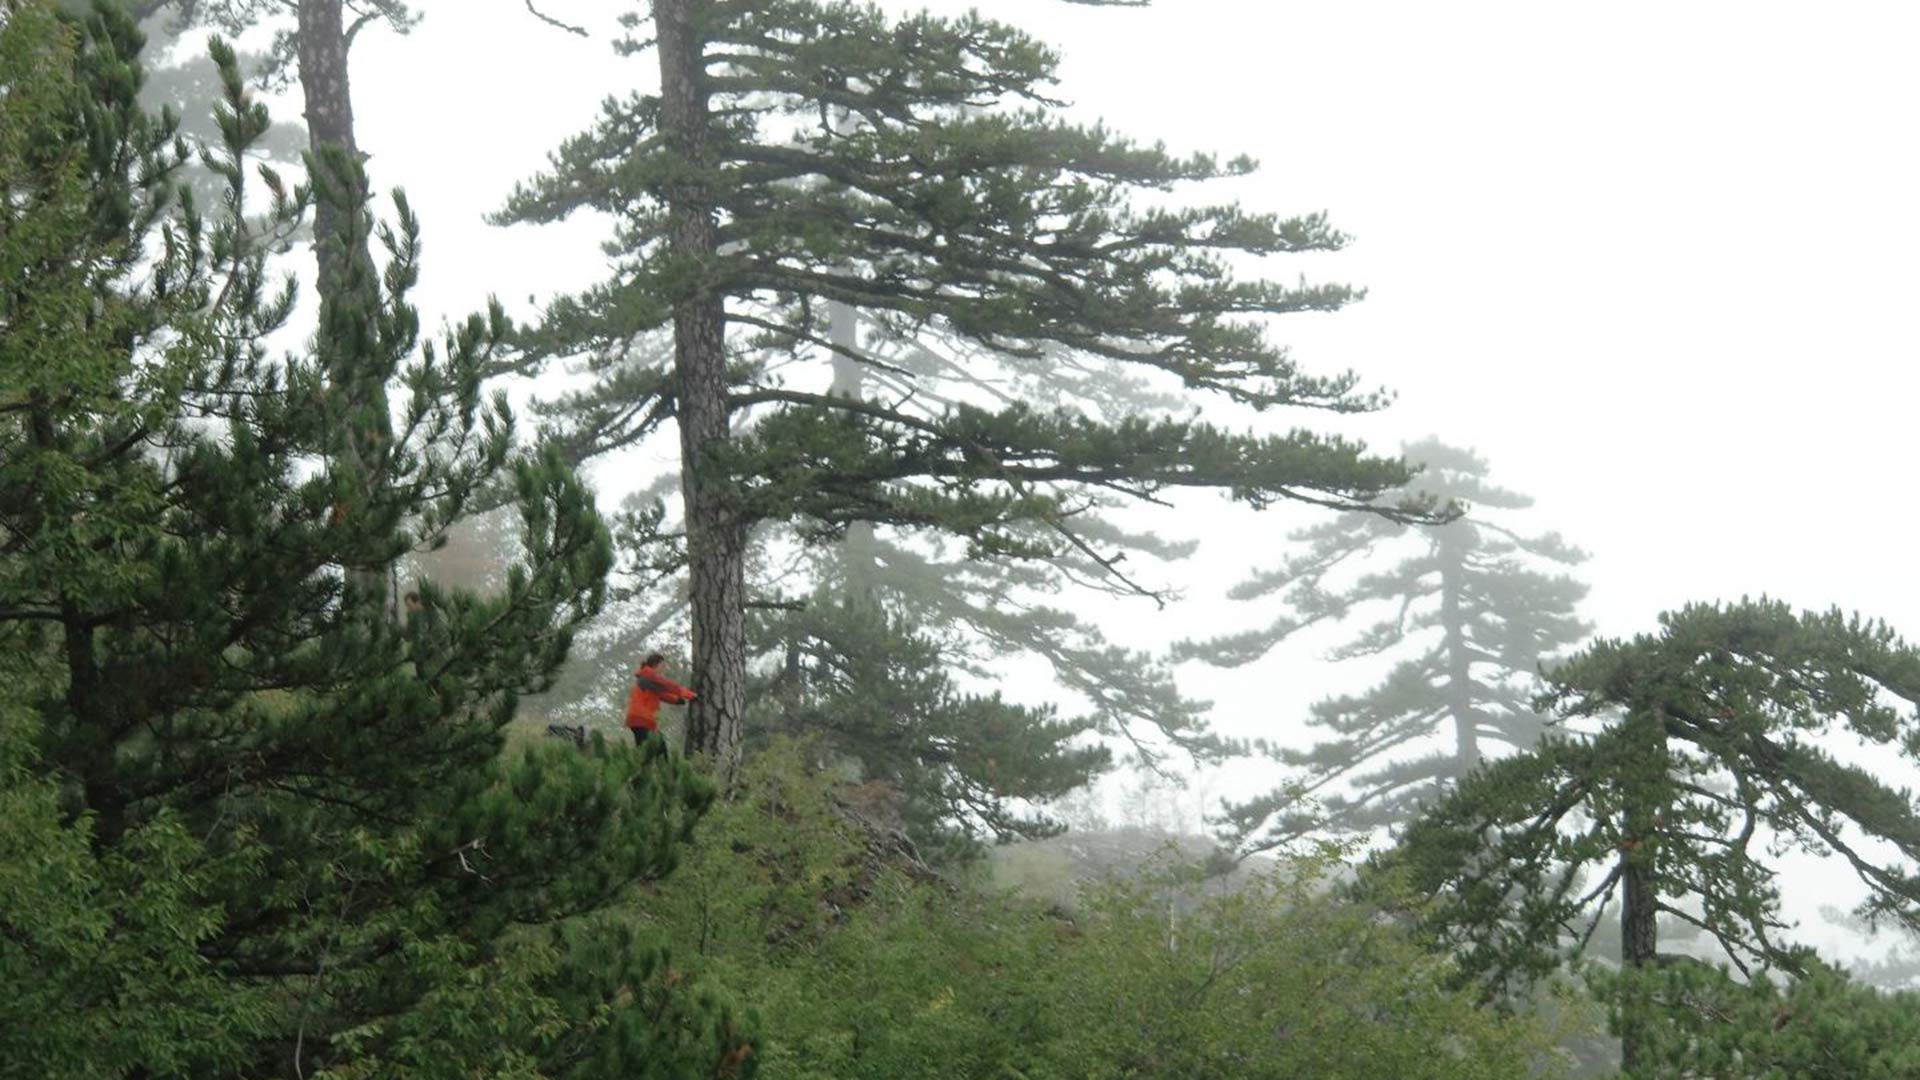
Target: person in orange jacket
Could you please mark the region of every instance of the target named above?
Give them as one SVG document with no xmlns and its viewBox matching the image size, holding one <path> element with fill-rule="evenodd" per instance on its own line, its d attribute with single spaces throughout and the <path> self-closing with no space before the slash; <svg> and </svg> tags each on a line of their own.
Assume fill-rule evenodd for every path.
<svg viewBox="0 0 1920 1080">
<path fill-rule="evenodd" d="M 684 704 L 697 697 L 693 691 L 666 678 L 662 672 L 665 662 L 663 653 L 649 653 L 634 675 L 634 684 L 626 703 L 625 724 L 632 731 L 636 745 L 642 744 L 657 731 L 657 715 L 660 704 Z"/>
</svg>

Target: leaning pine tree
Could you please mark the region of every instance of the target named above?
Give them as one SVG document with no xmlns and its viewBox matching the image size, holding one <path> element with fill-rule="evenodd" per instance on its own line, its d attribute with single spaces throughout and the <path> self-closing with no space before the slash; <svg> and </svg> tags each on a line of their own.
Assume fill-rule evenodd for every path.
<svg viewBox="0 0 1920 1080">
<path fill-rule="evenodd" d="M 1659 950 L 1659 916 L 1696 928 L 1745 977 L 1768 967 L 1797 975 L 1811 962 L 1780 915 L 1781 883 L 1771 858 L 1792 850 L 1827 854 L 1843 863 L 1867 888 L 1861 913 L 1920 929 L 1920 816 L 1908 794 L 1835 757 L 1829 747 L 1843 737 L 1878 753 L 1920 758 L 1920 652 L 1881 626 L 1833 613 L 1796 615 L 1783 605 L 1764 601 L 1688 608 L 1663 616 L 1659 634 L 1601 642 L 1553 670 L 1545 700 L 1567 723 L 1601 720 L 1598 731 L 1551 734 L 1536 749 L 1485 765 L 1412 826 L 1377 868 L 1398 871 L 1381 879 L 1422 899 L 1417 916 L 1488 994 L 1551 971 L 1584 949 L 1617 899 L 1624 966 L 1637 971 L 1673 959 Z M 1657 1013 L 1629 997 L 1618 1020 L 1627 1069 L 1651 1067 Z"/>
<path fill-rule="evenodd" d="M 1466 507 L 1464 516 L 1442 523 L 1412 524 L 1356 511 L 1292 534 L 1306 549 L 1235 588 L 1238 601 L 1282 595 L 1283 611 L 1264 628 L 1179 646 L 1175 654 L 1229 667 L 1255 662 L 1304 628 L 1366 616 L 1375 619 L 1331 654 L 1336 661 L 1387 655 L 1399 660 L 1381 682 L 1363 693 L 1329 698 L 1313 705 L 1309 722 L 1328 736 L 1307 750 L 1270 745 L 1270 756 L 1301 773 L 1273 793 L 1229 807 L 1224 824 L 1231 839 L 1248 850 L 1264 850 L 1325 824 L 1358 831 L 1404 822 L 1486 758 L 1490 742 L 1508 751 L 1529 749 L 1545 729 L 1531 699 L 1541 661 L 1577 643 L 1589 630 L 1575 611 L 1587 588 L 1564 571 L 1586 557 L 1555 534 L 1528 535 L 1512 529 L 1511 513 L 1530 507 L 1531 498 L 1490 484 L 1483 458 L 1429 438 L 1403 448 L 1407 462 L 1423 468 L 1411 490 L 1441 503 Z M 1305 797 L 1318 796 L 1324 813 L 1306 813 L 1299 806 Z M 1407 553 L 1397 564 L 1379 565 L 1377 556 L 1396 550 Z M 1341 585 L 1335 576 L 1355 569 L 1360 575 Z M 1446 745 L 1428 747 L 1437 735 Z"/>
<path fill-rule="evenodd" d="M 330 153 L 312 169 L 343 246 L 379 236 L 389 258 L 379 278 L 344 268 L 307 352 L 275 358 L 265 344 L 295 306 L 266 272 L 309 200 L 244 155 L 267 126 L 224 46 L 214 46 L 226 97 L 208 162 L 230 189 L 221 214 L 203 217 L 179 180 L 188 148 L 138 107 L 140 34 L 115 4 L 100 2 L 86 19 L 56 19 L 49 0 L 0 0 L 0 534 L 0 1077 L 400 1075 L 729 1076 L 751 1071 L 749 1033 L 721 1003 L 691 997 L 657 952 L 599 913 L 630 884 L 664 875 L 713 789 L 675 758 L 602 747 L 501 752 L 518 696 L 547 684 L 577 626 L 598 607 L 610 544 L 587 490 L 551 458 L 513 456 L 510 416 L 480 395 L 481 372 L 507 327 L 500 314 L 465 323 L 438 349 L 423 344 L 405 294 L 417 275 L 418 230 L 402 200 L 396 225 L 375 230 L 359 165 Z M 388 620 L 375 582 L 412 547 L 433 543 L 475 489 L 502 479 L 515 488 L 525 554 L 496 598 L 431 588 L 411 621 Z M 372 416 L 330 377 L 341 370 L 397 389 L 395 417 Z M 272 195 L 265 223 L 243 214 L 259 186 Z"/>
<path fill-rule="evenodd" d="M 651 378 L 631 378 L 632 414 L 679 426 L 696 689 L 688 745 L 731 768 L 746 707 L 746 570 L 749 527 L 757 521 L 799 521 L 812 537 L 836 538 L 861 521 L 964 537 L 972 552 L 1044 556 L 1088 542 L 1071 528 L 1088 492 L 1147 498 L 1172 485 L 1222 488 L 1257 506 L 1289 498 L 1354 509 L 1406 480 L 1405 468 L 1347 441 L 1300 430 L 1280 437 L 1231 434 L 1185 415 L 1103 421 L 1078 411 L 958 404 L 930 419 L 880 399 L 832 394 L 829 357 L 871 366 L 885 361 L 827 332 L 829 303 L 839 303 L 908 337 L 921 325 L 1005 353 L 1034 356 L 1058 346 L 1119 362 L 1228 402 L 1357 411 L 1380 404 L 1349 376 L 1309 378 L 1264 335 L 1259 316 L 1344 306 L 1351 289 L 1235 280 L 1227 257 L 1336 249 L 1343 239 L 1319 217 L 1284 219 L 1228 207 L 1143 211 L 1133 196 L 1250 170 L 1250 162 L 1180 157 L 1060 120 L 1048 95 L 1057 57 L 1021 33 L 978 16 L 893 18 L 870 6 L 811 0 L 656 0 L 624 18 L 646 36 L 622 47 L 656 55 L 660 90 L 609 102 L 600 124 L 559 149 L 550 172 L 514 193 L 501 220 L 547 222 L 592 207 L 616 217 L 616 274 L 602 285 L 550 309 L 547 330 L 587 343 L 625 342 L 670 325 L 674 363 Z M 815 362 L 814 379 L 789 362 L 776 373 L 765 358 Z"/>
</svg>

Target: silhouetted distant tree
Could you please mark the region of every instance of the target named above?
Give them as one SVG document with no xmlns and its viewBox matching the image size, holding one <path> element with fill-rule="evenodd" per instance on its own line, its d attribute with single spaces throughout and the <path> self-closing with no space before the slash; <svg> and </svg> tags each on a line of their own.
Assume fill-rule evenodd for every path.
<svg viewBox="0 0 1920 1080">
<path fill-rule="evenodd" d="M 1364 693 L 1330 698 L 1313 705 L 1308 722 L 1327 736 L 1308 750 L 1268 744 L 1266 753 L 1298 772 L 1272 793 L 1228 808 L 1226 828 L 1237 844 L 1264 849 L 1324 824 L 1363 830 L 1405 821 L 1487 757 L 1489 742 L 1509 750 L 1530 748 L 1545 728 L 1531 701 L 1541 662 L 1583 638 L 1589 629 L 1576 613 L 1587 588 L 1564 571 L 1586 557 L 1554 534 L 1530 536 L 1512 527 L 1512 517 L 1533 500 L 1491 484 L 1484 459 L 1430 438 L 1403 448 L 1407 461 L 1423 468 L 1405 493 L 1466 507 L 1466 515 L 1443 523 L 1410 523 L 1365 512 L 1349 512 L 1291 536 L 1304 550 L 1235 588 L 1233 598 L 1249 602 L 1280 595 L 1283 611 L 1265 628 L 1182 645 L 1175 654 L 1229 667 L 1252 663 L 1304 628 L 1372 617 L 1373 621 L 1331 654 L 1337 660 L 1385 656 L 1401 658 L 1381 682 Z M 1307 795 L 1318 796 L 1325 815 L 1301 809 Z"/>
</svg>

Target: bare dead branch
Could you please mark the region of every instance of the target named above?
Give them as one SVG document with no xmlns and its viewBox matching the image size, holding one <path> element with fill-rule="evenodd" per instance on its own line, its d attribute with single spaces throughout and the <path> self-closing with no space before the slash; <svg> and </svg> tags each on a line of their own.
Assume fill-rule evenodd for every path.
<svg viewBox="0 0 1920 1080">
<path fill-rule="evenodd" d="M 582 27 L 561 21 L 542 12 L 534 6 L 533 0 L 524 0 L 525 6 L 528 12 L 541 21 L 561 30 L 586 39 L 591 36 L 587 30 Z"/>
</svg>

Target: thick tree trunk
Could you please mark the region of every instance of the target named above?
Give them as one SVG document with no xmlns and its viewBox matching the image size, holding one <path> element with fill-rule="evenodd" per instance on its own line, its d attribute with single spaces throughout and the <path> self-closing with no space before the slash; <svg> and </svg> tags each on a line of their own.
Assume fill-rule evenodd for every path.
<svg viewBox="0 0 1920 1080">
<path fill-rule="evenodd" d="M 1624 864 L 1622 883 L 1622 961 L 1624 966 L 1636 969 L 1653 965 L 1657 956 L 1657 930 L 1655 916 L 1655 891 L 1651 867 L 1633 851 L 1623 855 Z M 1622 1069 L 1630 1075 L 1642 1061 L 1651 1015 L 1639 987 L 1628 990 L 1628 998 L 1621 1003 L 1620 1022 Z"/>
<path fill-rule="evenodd" d="M 702 48 L 692 22 L 697 0 L 652 0 L 660 67 L 662 133 L 672 152 L 688 164 L 692 179 L 677 182 L 670 192 L 670 256 L 694 275 L 693 283 L 674 300 L 677 418 L 682 442 L 683 484 L 690 577 L 693 687 L 698 695 L 689 710 L 686 752 L 707 756 L 717 776 L 730 781 L 737 760 L 745 705 L 745 560 L 747 533 L 731 480 L 714 469 L 713 456 L 731 438 L 726 376 L 724 299 L 714 284 L 699 273 L 714 260 L 718 246 L 713 204 L 703 173 L 711 165 L 708 102 Z"/>
<path fill-rule="evenodd" d="M 1447 699 L 1455 730 L 1455 777 L 1463 777 L 1479 763 L 1482 756 L 1478 746 L 1479 715 L 1474 703 L 1474 690 L 1471 680 L 1471 658 L 1465 634 L 1466 619 L 1461 603 L 1465 572 L 1465 542 L 1459 531 L 1471 527 L 1462 521 L 1441 527 L 1438 550 L 1441 572 L 1441 614 L 1448 671 Z"/>
<path fill-rule="evenodd" d="M 334 146 L 357 158 L 359 153 L 355 136 L 349 77 L 348 52 L 341 0 L 300 0 L 298 7 L 298 72 L 304 100 L 304 113 L 310 137 L 310 148 L 316 158 L 325 146 Z M 318 269 L 317 290 L 322 297 L 337 295 L 346 261 L 355 255 L 332 244 L 337 231 L 337 211 L 323 201 L 315 207 L 315 246 Z M 364 246 L 357 255 L 371 262 Z"/>
<path fill-rule="evenodd" d="M 1622 896 L 1622 961 L 1624 966 L 1633 969 L 1651 966 L 1657 958 L 1657 934 L 1654 903 L 1655 893 L 1650 867 L 1629 852 L 1623 856 Z M 1621 1062 L 1623 1071 L 1629 1075 L 1642 1063 L 1647 1035 L 1652 1018 L 1641 988 L 1632 986 L 1620 1006 Z"/>
<path fill-rule="evenodd" d="M 1664 790 L 1667 767 L 1667 750 L 1663 719 L 1658 710 L 1637 710 L 1626 719 L 1633 745 L 1644 751 L 1641 774 L 1630 781 L 1622 840 L 1622 965 L 1634 970 L 1656 964 L 1658 955 L 1656 850 L 1658 831 L 1664 811 Z M 1649 1004 L 1636 987 L 1621 1008 L 1622 1069 L 1630 1073 L 1645 1058 L 1645 1044 L 1652 1019 Z"/>
</svg>

